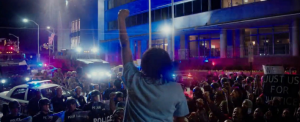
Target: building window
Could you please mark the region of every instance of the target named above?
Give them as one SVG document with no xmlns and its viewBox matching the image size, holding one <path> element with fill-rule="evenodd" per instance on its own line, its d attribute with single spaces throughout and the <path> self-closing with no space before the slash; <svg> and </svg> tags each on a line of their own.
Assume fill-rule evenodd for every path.
<svg viewBox="0 0 300 122">
<path fill-rule="evenodd" d="M 290 46 L 289 48 L 290 42 L 289 37 L 289 33 L 277 33 L 279 34 L 274 34 L 274 54 L 289 54 Z"/>
<path fill-rule="evenodd" d="M 161 11 L 162 15 L 162 20 L 169 19 L 168 11 L 168 7 L 164 8 L 163 7 Z"/>
<path fill-rule="evenodd" d="M 154 21 L 160 21 L 161 19 L 161 9 L 156 9 L 158 10 L 154 10 Z"/>
<path fill-rule="evenodd" d="M 142 24 L 145 24 L 149 22 L 149 13 L 147 11 L 146 13 L 142 13 L 143 20 Z"/>
<path fill-rule="evenodd" d="M 128 3 L 131 2 L 136 1 L 134 0 L 108 0 L 108 9 L 110 9 L 123 5 Z"/>
<path fill-rule="evenodd" d="M 201 1 L 199 0 L 195 0 L 194 2 L 193 0 L 193 5 L 192 10 L 193 8 L 193 14 L 198 13 L 202 12 L 201 11 Z"/>
<path fill-rule="evenodd" d="M 190 57 L 193 58 L 207 57 L 210 58 L 216 58 L 220 57 L 220 41 L 219 36 L 215 37 L 216 36 L 212 36 L 216 34 L 208 34 L 204 35 L 191 35 L 189 38 L 189 43 Z"/>
<path fill-rule="evenodd" d="M 135 16 L 131 16 L 131 26 L 136 26 L 137 24 L 137 15 L 133 15 Z"/>
<path fill-rule="evenodd" d="M 137 25 L 139 25 L 143 24 L 143 14 L 138 14 L 137 17 Z"/>
<path fill-rule="evenodd" d="M 247 4 L 255 2 L 255 0 L 244 0 L 244 4 Z"/>
<path fill-rule="evenodd" d="M 168 48 L 168 43 L 166 38 L 165 38 L 163 39 L 152 40 L 151 44 L 152 42 L 152 47 L 164 49 L 166 52 Z"/>
<path fill-rule="evenodd" d="M 185 3 L 184 4 L 184 15 L 188 15 L 192 14 L 192 10 L 193 6 L 192 8 L 192 2 L 187 2 Z"/>
<path fill-rule="evenodd" d="M 222 8 L 227 8 L 233 6 L 231 4 L 231 0 L 222 0 Z"/>
<path fill-rule="evenodd" d="M 267 1 L 265 0 L 222 0 L 222 8 L 225 8 L 237 6 L 241 5 L 246 4 L 257 2 Z"/>
<path fill-rule="evenodd" d="M 222 8 L 221 7 L 221 0 L 211 0 L 211 9 L 214 10 Z"/>
<path fill-rule="evenodd" d="M 208 4 L 208 0 L 202 0 L 202 5 L 201 3 L 202 7 L 202 12 L 208 11 L 208 7 L 209 9 Z"/>
<path fill-rule="evenodd" d="M 175 17 L 180 17 L 184 15 L 184 11 L 183 13 L 184 9 L 183 4 L 179 4 L 174 6 L 175 8 Z"/>
<path fill-rule="evenodd" d="M 248 55 L 248 48 L 251 43 L 254 47 L 253 50 L 253 54 L 256 55 L 261 56 L 276 55 L 281 54 L 286 55 L 290 54 L 290 37 L 288 25 L 284 25 L 284 26 L 271 27 L 267 27 L 255 29 L 245 29 L 245 55 Z"/>
</svg>

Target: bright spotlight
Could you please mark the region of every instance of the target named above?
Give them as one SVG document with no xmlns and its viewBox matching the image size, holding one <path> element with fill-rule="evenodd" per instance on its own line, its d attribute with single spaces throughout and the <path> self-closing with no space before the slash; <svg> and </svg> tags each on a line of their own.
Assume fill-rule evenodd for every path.
<svg viewBox="0 0 300 122">
<path fill-rule="evenodd" d="M 1 82 L 2 83 L 4 84 L 6 81 L 7 80 L 2 79 Z"/>
<path fill-rule="evenodd" d="M 87 77 L 90 78 L 91 78 L 91 75 L 88 74 Z"/>
<path fill-rule="evenodd" d="M 95 48 L 93 48 L 90 50 L 94 53 L 98 52 L 98 49 L 94 47 Z"/>
<path fill-rule="evenodd" d="M 77 48 L 76 49 L 77 52 L 81 52 L 82 50 L 83 49 L 79 47 Z"/>
<path fill-rule="evenodd" d="M 105 74 L 110 77 L 112 75 L 108 72 Z"/>
<path fill-rule="evenodd" d="M 164 25 L 164 27 L 163 25 L 161 29 L 162 31 L 162 32 L 166 34 L 170 34 L 171 33 L 171 29 L 170 26 L 166 25 Z"/>
<path fill-rule="evenodd" d="M 47 25 L 47 29 L 50 29 L 52 27 L 48 26 Z"/>
<path fill-rule="evenodd" d="M 27 23 L 29 20 L 27 19 L 23 19 L 23 22 Z"/>
<path fill-rule="evenodd" d="M 31 78 L 27 77 L 26 76 L 25 81 L 29 81 L 30 79 Z"/>
</svg>

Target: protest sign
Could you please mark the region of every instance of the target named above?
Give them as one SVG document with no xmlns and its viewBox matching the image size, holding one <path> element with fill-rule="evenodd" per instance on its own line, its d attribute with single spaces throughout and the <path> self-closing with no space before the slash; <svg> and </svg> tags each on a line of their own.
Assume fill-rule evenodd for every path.
<svg viewBox="0 0 300 122">
<path fill-rule="evenodd" d="M 283 106 L 298 106 L 298 100 L 299 96 L 298 94 L 299 90 L 299 86 L 300 76 L 296 75 L 281 75 L 271 74 L 269 75 L 264 75 L 263 80 L 263 93 L 266 99 L 266 101 L 272 100 L 275 97 L 280 97 Z"/>
<path fill-rule="evenodd" d="M 269 66 L 263 65 L 263 70 L 265 75 L 272 74 L 284 74 L 284 67 L 282 66 Z"/>
</svg>

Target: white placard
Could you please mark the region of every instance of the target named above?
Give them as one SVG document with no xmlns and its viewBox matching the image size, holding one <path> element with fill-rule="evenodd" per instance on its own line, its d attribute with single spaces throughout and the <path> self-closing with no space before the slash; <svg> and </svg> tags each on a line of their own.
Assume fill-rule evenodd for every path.
<svg viewBox="0 0 300 122">
<path fill-rule="evenodd" d="M 284 67 L 282 66 L 269 66 L 263 65 L 263 70 L 265 75 L 268 74 L 284 74 Z"/>
<path fill-rule="evenodd" d="M 141 66 L 141 59 L 137 59 L 137 65 L 140 66 Z"/>
</svg>

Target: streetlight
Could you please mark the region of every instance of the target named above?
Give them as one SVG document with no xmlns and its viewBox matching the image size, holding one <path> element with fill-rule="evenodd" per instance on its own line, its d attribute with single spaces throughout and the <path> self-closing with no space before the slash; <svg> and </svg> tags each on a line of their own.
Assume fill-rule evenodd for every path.
<svg viewBox="0 0 300 122">
<path fill-rule="evenodd" d="M 23 19 L 23 22 L 27 23 L 29 20 L 27 19 Z"/>
<path fill-rule="evenodd" d="M 19 50 L 19 37 L 13 34 L 9 33 L 10 36 L 15 36 L 13 37 L 17 38 L 18 46 L 17 44 L 18 48 L 18 52 Z"/>
<path fill-rule="evenodd" d="M 90 50 L 94 53 L 97 53 L 98 51 L 99 50 L 95 47 L 94 47 Z"/>
<path fill-rule="evenodd" d="M 162 25 L 161 31 L 163 31 L 163 33 L 168 34 L 166 35 L 170 34 L 171 30 L 170 26 L 166 25 L 164 25 L 163 27 Z"/>
<path fill-rule="evenodd" d="M 37 25 L 38 29 L 37 34 L 37 44 L 38 46 L 37 45 L 38 50 L 37 59 L 38 63 L 40 61 L 40 57 L 39 46 L 39 24 L 38 24 L 34 21 L 33 20 L 23 19 L 23 23 L 24 21 L 26 23 L 30 21 Z"/>
<path fill-rule="evenodd" d="M 79 54 L 82 50 L 82 48 L 81 47 L 77 47 L 76 50 Z"/>
</svg>

